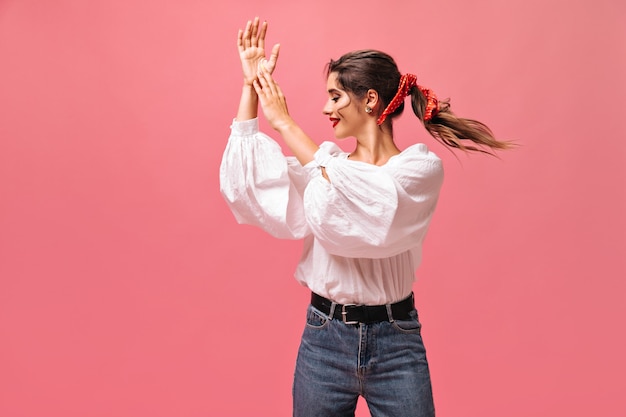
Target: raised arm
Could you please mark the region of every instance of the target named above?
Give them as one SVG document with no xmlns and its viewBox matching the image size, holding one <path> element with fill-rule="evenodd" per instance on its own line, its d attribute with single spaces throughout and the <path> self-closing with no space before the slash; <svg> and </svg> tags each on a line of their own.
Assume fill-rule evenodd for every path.
<svg viewBox="0 0 626 417">
<path fill-rule="evenodd" d="M 254 20 L 248 21 L 244 30 L 240 29 L 238 32 L 237 44 L 243 72 L 243 85 L 241 98 L 236 118 L 238 121 L 242 121 L 256 118 L 258 111 L 258 97 L 253 86 L 253 82 L 256 78 L 260 67 L 265 68 L 270 74 L 274 71 L 277 61 L 280 47 L 279 43 L 273 46 L 269 60 L 266 59 L 265 52 L 265 38 L 267 30 L 267 22 L 259 23 L 259 19 L 257 16 Z"/>
<path fill-rule="evenodd" d="M 260 100 L 263 112 L 270 125 L 280 134 L 294 155 L 303 166 L 314 159 L 314 155 L 320 147 L 310 139 L 291 117 L 289 114 L 285 97 L 276 81 L 272 78 L 271 73 L 268 68 L 262 66 L 259 68 L 258 79 L 253 80 L 253 86 Z M 327 178 L 322 167 L 323 176 Z"/>
</svg>

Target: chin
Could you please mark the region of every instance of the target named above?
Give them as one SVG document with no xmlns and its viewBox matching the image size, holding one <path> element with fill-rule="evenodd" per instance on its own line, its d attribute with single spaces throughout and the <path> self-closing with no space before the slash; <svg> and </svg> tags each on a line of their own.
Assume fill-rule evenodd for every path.
<svg viewBox="0 0 626 417">
<path fill-rule="evenodd" d="M 341 140 L 348 138 L 349 136 L 344 133 L 343 133 L 340 131 L 335 130 L 334 135 L 336 139 Z"/>
</svg>

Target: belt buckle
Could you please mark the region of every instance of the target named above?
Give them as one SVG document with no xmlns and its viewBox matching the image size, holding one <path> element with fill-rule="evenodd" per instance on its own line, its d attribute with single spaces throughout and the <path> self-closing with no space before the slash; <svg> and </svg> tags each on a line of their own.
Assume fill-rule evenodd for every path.
<svg viewBox="0 0 626 417">
<path fill-rule="evenodd" d="M 347 321 L 347 316 L 348 312 L 346 311 L 346 307 L 356 306 L 356 304 L 343 304 L 342 307 L 341 312 L 343 323 L 347 325 L 352 325 L 360 323 L 357 321 Z"/>
</svg>

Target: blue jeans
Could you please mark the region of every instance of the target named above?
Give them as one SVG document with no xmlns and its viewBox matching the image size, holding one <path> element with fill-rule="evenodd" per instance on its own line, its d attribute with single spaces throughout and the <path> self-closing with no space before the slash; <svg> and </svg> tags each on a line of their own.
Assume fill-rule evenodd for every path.
<svg viewBox="0 0 626 417">
<path fill-rule="evenodd" d="M 416 310 L 412 311 L 410 320 L 351 325 L 330 317 L 309 305 L 307 312 L 307 320 L 297 358 L 293 390 L 293 417 L 354 417 L 358 396 L 364 396 L 372 417 L 434 417 L 434 408 L 429 371 L 424 347 L 420 332 L 421 328 Z"/>
</svg>

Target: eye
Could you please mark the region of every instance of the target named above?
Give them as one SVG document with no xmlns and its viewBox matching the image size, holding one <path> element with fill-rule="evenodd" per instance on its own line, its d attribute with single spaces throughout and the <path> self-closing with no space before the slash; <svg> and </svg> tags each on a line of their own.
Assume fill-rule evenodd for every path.
<svg viewBox="0 0 626 417">
<path fill-rule="evenodd" d="M 330 99 L 334 102 L 337 102 L 339 99 L 339 97 L 333 97 Z"/>
</svg>

